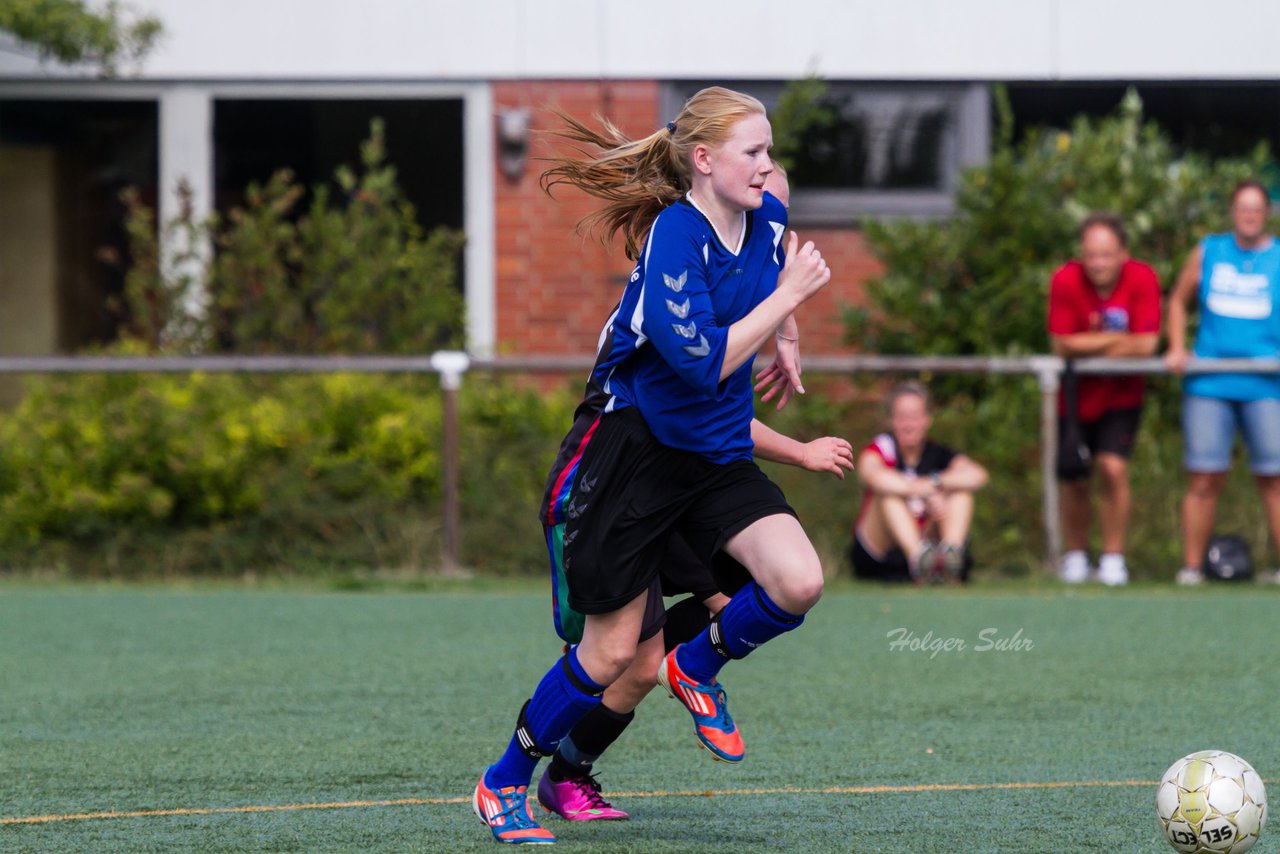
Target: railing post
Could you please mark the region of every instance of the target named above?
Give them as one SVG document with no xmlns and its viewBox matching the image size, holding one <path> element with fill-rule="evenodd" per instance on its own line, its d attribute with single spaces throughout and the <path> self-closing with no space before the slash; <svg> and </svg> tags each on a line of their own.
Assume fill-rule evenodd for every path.
<svg viewBox="0 0 1280 854">
<path fill-rule="evenodd" d="M 1057 396 L 1063 363 L 1060 358 L 1052 356 L 1032 357 L 1032 367 L 1037 377 L 1040 390 L 1041 467 L 1043 519 L 1045 535 L 1045 558 L 1048 570 L 1056 573 L 1062 552 L 1062 535 L 1059 496 L 1056 468 L 1058 438 L 1057 423 Z"/>
<path fill-rule="evenodd" d="M 442 351 L 431 355 L 431 367 L 440 374 L 442 394 L 443 447 L 442 454 L 443 506 L 443 570 L 449 574 L 456 573 L 461 569 L 460 546 L 458 415 L 457 399 L 463 376 L 470 366 L 469 355 L 459 351 Z"/>
</svg>

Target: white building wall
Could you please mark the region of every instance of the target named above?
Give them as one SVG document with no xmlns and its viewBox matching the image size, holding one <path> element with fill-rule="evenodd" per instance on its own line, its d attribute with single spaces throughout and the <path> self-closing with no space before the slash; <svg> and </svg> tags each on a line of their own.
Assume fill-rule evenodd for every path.
<svg viewBox="0 0 1280 854">
<path fill-rule="evenodd" d="M 1280 50 L 1274 49 L 1280 26 L 1280 4 L 1243 0 L 953 0 L 701 0 L 647 0 L 642 4 L 605 0 L 223 0 L 137 0 L 134 5 L 160 17 L 166 37 L 145 64 L 143 74 L 154 79 L 395 79 L 484 80 L 510 78 L 790 78 L 815 72 L 832 79 L 1052 80 L 1065 79 L 1280 79 Z M 0 61 L 0 77 L 21 73 L 22 59 Z"/>
</svg>

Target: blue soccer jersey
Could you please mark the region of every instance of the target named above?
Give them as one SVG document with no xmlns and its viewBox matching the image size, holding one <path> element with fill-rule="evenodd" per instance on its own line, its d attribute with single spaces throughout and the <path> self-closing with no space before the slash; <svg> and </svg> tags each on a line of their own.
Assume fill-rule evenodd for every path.
<svg viewBox="0 0 1280 854">
<path fill-rule="evenodd" d="M 623 295 L 615 320 L 607 357 L 598 363 L 594 377 L 608 395 L 605 412 L 628 406 L 637 407 L 656 439 L 666 446 L 697 453 L 717 464 L 752 457 L 750 423 L 754 414 L 750 358 L 724 381 L 720 380 L 730 325 L 743 318 L 774 291 L 784 258 L 780 243 L 787 224 L 786 209 L 773 195 L 766 193 L 761 208 L 745 212 L 740 247 L 726 247 L 711 223 L 688 196 L 661 212 L 652 226 L 643 251 Z"/>
<path fill-rule="evenodd" d="M 1280 241 L 1271 237 L 1258 249 L 1241 249 L 1232 233 L 1208 235 L 1202 241 L 1202 266 L 1199 296 L 1200 320 L 1193 353 L 1200 358 L 1274 358 L 1280 355 Z M 1280 398 L 1280 377 L 1261 374 L 1203 374 L 1188 376 L 1184 381 L 1185 392 L 1196 396 L 1243 401 Z"/>
</svg>

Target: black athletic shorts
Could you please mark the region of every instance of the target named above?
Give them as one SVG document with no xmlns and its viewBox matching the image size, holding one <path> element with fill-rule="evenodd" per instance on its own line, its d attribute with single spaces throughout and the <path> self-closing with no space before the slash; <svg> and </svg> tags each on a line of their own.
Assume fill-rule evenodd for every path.
<svg viewBox="0 0 1280 854">
<path fill-rule="evenodd" d="M 890 582 L 902 582 L 911 580 L 907 557 L 901 549 L 895 547 L 878 557 L 870 553 L 855 532 L 850 550 L 850 558 L 856 577 L 863 579 Z"/>
<path fill-rule="evenodd" d="M 878 557 L 870 552 L 855 533 L 850 550 L 850 558 L 856 578 L 885 582 L 911 582 L 907 556 L 901 549 L 895 547 Z M 966 581 L 973 566 L 972 556 L 966 548 L 960 579 Z"/>
<path fill-rule="evenodd" d="M 671 535 L 678 530 L 694 558 L 715 569 L 713 559 L 727 540 L 760 518 L 781 513 L 796 515 L 781 492 L 750 459 L 716 466 L 697 455 L 663 446 L 653 438 L 640 413 L 630 407 L 603 415 L 582 455 L 567 504 L 563 551 L 570 606 L 584 615 L 613 612 L 652 586 L 669 551 Z"/>
<path fill-rule="evenodd" d="M 1083 441 L 1090 451 L 1091 460 L 1101 453 L 1110 453 L 1128 460 L 1131 456 L 1140 421 L 1142 410 L 1140 406 L 1129 408 L 1109 410 L 1096 420 L 1079 423 Z M 1058 422 L 1059 438 L 1063 432 L 1064 420 L 1060 417 Z M 1087 478 L 1088 472 L 1075 479 Z"/>
<path fill-rule="evenodd" d="M 659 571 L 663 596 L 669 597 L 692 594 L 702 601 L 719 592 L 732 597 L 751 577 L 743 566 L 723 551 L 717 552 L 709 565 L 697 556 L 681 532 L 677 530 L 672 535 L 668 543 L 668 549 Z"/>
<path fill-rule="evenodd" d="M 674 532 L 669 540 L 667 553 L 659 565 L 659 577 L 650 585 L 644 618 L 639 639 L 642 642 L 651 638 L 664 628 L 667 618 L 664 598 L 691 594 L 702 602 L 718 592 L 733 596 L 751 577 L 743 566 L 723 552 L 716 553 L 711 566 L 698 559 L 680 532 Z M 559 636 L 568 643 L 577 643 L 582 639 L 583 617 L 568 605 L 568 588 L 561 561 L 562 549 L 557 548 L 558 533 L 553 526 L 543 526 L 547 536 L 551 561 L 553 598 L 553 623 Z"/>
<path fill-rule="evenodd" d="M 665 626 L 667 619 L 664 597 L 691 594 L 700 601 L 718 593 L 732 596 L 750 579 L 750 575 L 742 565 L 722 551 L 713 556 L 711 566 L 699 559 L 681 533 L 673 532 L 668 543 L 666 555 L 659 566 L 658 575 L 650 585 L 639 641 L 643 642 L 657 635 Z"/>
</svg>

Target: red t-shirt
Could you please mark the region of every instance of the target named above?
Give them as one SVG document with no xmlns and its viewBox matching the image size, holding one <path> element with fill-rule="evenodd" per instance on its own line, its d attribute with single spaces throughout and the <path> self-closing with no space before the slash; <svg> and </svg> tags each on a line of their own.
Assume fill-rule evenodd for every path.
<svg viewBox="0 0 1280 854">
<path fill-rule="evenodd" d="M 1048 331 L 1052 336 L 1094 331 L 1126 331 L 1132 333 L 1158 333 L 1160 329 L 1161 299 L 1158 281 L 1154 270 L 1147 264 L 1133 260 L 1125 261 L 1115 287 L 1104 300 L 1087 277 L 1082 263 L 1073 260 L 1066 263 L 1054 275 L 1051 281 L 1048 316 Z M 1141 375 L 1108 377 L 1081 376 L 1078 387 L 1078 416 L 1083 423 L 1096 420 L 1108 411 L 1141 406 L 1146 381 Z M 1065 402 L 1059 395 L 1059 413 L 1065 413 Z"/>
</svg>

